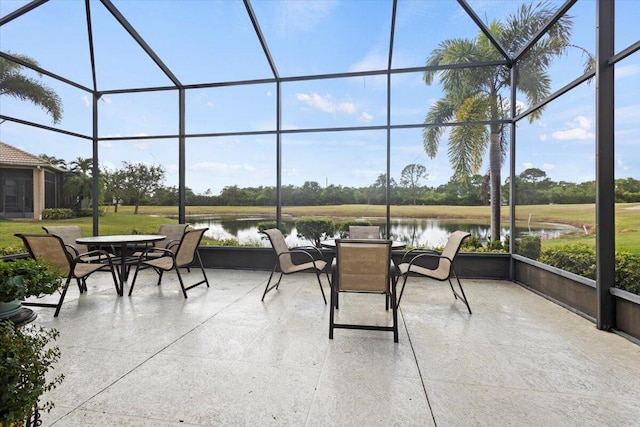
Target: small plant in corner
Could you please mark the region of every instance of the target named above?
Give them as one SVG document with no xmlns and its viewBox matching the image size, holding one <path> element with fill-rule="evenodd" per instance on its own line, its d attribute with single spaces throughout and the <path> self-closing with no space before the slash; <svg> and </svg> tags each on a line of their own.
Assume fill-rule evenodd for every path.
<svg viewBox="0 0 640 427">
<path fill-rule="evenodd" d="M 64 276 L 57 269 L 50 265 L 39 260 L 31 258 L 23 258 L 15 260 L 0 262 L 0 302 L 9 302 L 15 300 L 21 300 L 33 296 L 39 297 L 52 294 L 60 289 L 63 285 L 63 280 Z"/>
<path fill-rule="evenodd" d="M 40 397 L 45 393 L 55 388 L 64 378 L 63 374 L 56 375 L 53 379 L 47 378 L 47 374 L 60 357 L 60 351 L 58 347 L 53 347 L 49 344 L 58 337 L 58 331 L 54 329 L 49 330 L 32 325 L 18 328 L 11 321 L 1 320 L 0 325 L 0 426 L 23 425 L 35 412 L 50 411 L 54 404 L 50 402 L 40 402 Z"/>
</svg>

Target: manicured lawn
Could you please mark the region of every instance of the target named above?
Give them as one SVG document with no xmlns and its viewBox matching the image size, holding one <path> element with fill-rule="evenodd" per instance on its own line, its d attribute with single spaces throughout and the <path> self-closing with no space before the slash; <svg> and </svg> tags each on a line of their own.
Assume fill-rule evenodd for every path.
<svg viewBox="0 0 640 427">
<path fill-rule="evenodd" d="M 516 208 L 516 220 L 518 224 L 537 223 L 556 223 L 572 225 L 581 228 L 585 225 L 588 234 L 581 233 L 543 242 L 543 247 L 579 241 L 595 244 L 595 204 L 584 205 L 544 205 L 520 206 Z M 156 233 L 160 224 L 177 221 L 166 216 L 177 216 L 179 210 L 174 206 L 140 206 L 138 215 L 133 215 L 133 206 L 122 206 L 117 214 L 113 212 L 113 207 L 106 208 L 106 214 L 99 219 L 100 234 Z M 439 206 L 391 206 L 391 216 L 410 218 L 471 219 L 489 223 L 490 215 L 489 207 Z M 79 224 L 85 235 L 92 235 L 92 218 L 78 218 L 69 220 L 51 221 L 16 220 L 0 220 L 0 247 L 19 247 L 21 243 L 14 233 L 43 233 L 42 226 L 53 225 Z M 616 204 L 616 249 L 640 254 L 640 204 Z M 322 216 L 340 218 L 373 217 L 386 217 L 386 207 L 377 205 L 341 205 L 339 206 L 283 207 L 283 214 L 295 217 L 306 216 Z M 198 207 L 190 206 L 186 208 L 186 215 L 275 215 L 275 207 L 220 207 L 206 206 Z M 503 206 L 502 220 L 505 225 L 509 223 L 509 209 Z"/>
</svg>

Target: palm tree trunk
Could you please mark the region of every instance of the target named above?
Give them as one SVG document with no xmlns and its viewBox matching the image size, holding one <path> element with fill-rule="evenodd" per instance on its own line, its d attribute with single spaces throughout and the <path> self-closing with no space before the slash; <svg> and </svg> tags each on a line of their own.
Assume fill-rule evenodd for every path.
<svg viewBox="0 0 640 427">
<path fill-rule="evenodd" d="M 490 138 L 490 177 L 491 193 L 490 197 L 491 201 L 490 205 L 491 213 L 491 221 L 490 225 L 491 231 L 491 241 L 500 241 L 500 224 L 501 220 L 500 216 L 501 208 L 501 155 L 500 134 L 498 133 L 492 132 Z"/>
</svg>

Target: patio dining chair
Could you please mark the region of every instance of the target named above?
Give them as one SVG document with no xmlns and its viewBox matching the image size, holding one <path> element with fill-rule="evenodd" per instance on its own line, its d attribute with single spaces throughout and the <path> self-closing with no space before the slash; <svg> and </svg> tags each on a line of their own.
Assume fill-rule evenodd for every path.
<svg viewBox="0 0 640 427">
<path fill-rule="evenodd" d="M 334 328 L 391 331 L 394 337 L 394 342 L 398 342 L 398 325 L 396 295 L 396 281 L 391 267 L 391 241 L 384 239 L 337 239 L 336 244 L 336 268 L 333 280 L 331 284 L 331 298 L 329 338 L 333 339 Z M 335 312 L 338 308 L 337 300 L 339 292 L 368 293 L 377 293 L 384 294 L 387 301 L 390 301 L 392 312 L 392 325 L 383 325 L 348 323 L 335 322 Z M 390 307 L 387 303 L 386 310 Z"/>
<path fill-rule="evenodd" d="M 325 268 L 327 264 L 324 260 L 321 252 L 318 248 L 311 246 L 305 246 L 289 248 L 281 231 L 277 228 L 273 228 L 262 231 L 269 239 L 276 256 L 276 261 L 270 275 L 263 294 L 261 301 L 264 301 L 265 295 L 270 291 L 278 288 L 284 274 L 285 275 L 306 271 L 314 271 L 323 297 L 324 303 L 327 303 L 325 295 L 320 278 L 320 274 Z M 277 282 L 271 286 L 271 281 L 274 274 L 278 270 L 281 272 Z M 327 271 L 324 271 L 329 285 L 331 282 Z M 294 257 L 300 257 L 295 260 L 299 262 L 294 262 Z"/>
<path fill-rule="evenodd" d="M 86 290 L 86 280 L 90 275 L 107 267 L 112 275 L 116 291 L 118 291 L 118 281 L 115 269 L 111 259 L 104 250 L 96 250 L 85 253 L 80 253 L 74 257 L 66 246 L 62 238 L 52 234 L 23 234 L 17 233 L 16 236 L 22 239 L 26 248 L 32 257 L 43 261 L 52 265 L 66 276 L 66 281 L 62 289 L 60 299 L 56 304 L 37 302 L 22 302 L 26 306 L 52 307 L 56 309 L 54 317 L 58 316 L 71 280 L 76 279 L 81 294 Z M 88 257 L 101 257 L 107 263 L 91 263 L 83 262 L 82 259 Z"/>
<path fill-rule="evenodd" d="M 157 234 L 166 236 L 164 239 L 154 242 L 153 246 L 158 248 L 169 249 L 175 252 L 179 243 L 190 224 L 186 223 L 181 224 L 160 224 Z M 146 256 L 153 256 L 158 257 L 163 255 L 163 252 L 148 252 Z M 142 251 L 137 251 L 132 255 L 135 257 L 139 257 L 142 253 Z"/>
<path fill-rule="evenodd" d="M 171 244 L 166 248 L 154 247 L 149 247 L 142 252 L 136 264 L 136 270 L 129 291 L 128 295 L 131 296 L 139 272 L 144 269 L 151 268 L 159 275 L 157 285 L 161 285 L 164 272 L 175 270 L 181 287 L 184 298 L 187 298 L 187 291 L 195 287 L 204 283 L 208 288 L 209 284 L 198 249 L 200 243 L 204 234 L 209 228 L 201 228 L 186 231 L 182 236 L 179 242 L 175 242 Z M 187 269 L 197 264 L 203 274 L 203 279 L 186 287 L 179 269 L 183 268 Z"/>
<path fill-rule="evenodd" d="M 86 245 L 76 243 L 76 239 L 84 237 L 80 226 L 74 225 L 68 226 L 42 226 L 46 233 L 59 236 L 63 241 L 66 247 L 70 252 L 72 256 L 76 257 L 80 254 L 86 254 L 79 258 L 79 262 L 106 262 L 105 255 L 108 257 L 113 257 L 113 254 L 108 252 L 102 251 L 96 255 L 86 255 L 89 251 L 89 247 Z"/>
<path fill-rule="evenodd" d="M 398 267 L 399 274 L 404 277 L 402 287 L 398 299 L 397 305 L 399 306 L 408 278 L 411 273 L 441 281 L 448 281 L 455 298 L 461 300 L 466 306 L 470 314 L 472 313 L 462 285 L 455 271 L 454 264 L 455 258 L 459 251 L 463 241 L 470 236 L 470 232 L 456 231 L 450 235 L 442 253 L 421 249 L 414 249 L 405 253 L 401 262 Z M 452 276 L 456 281 L 460 292 L 458 293 L 453 285 Z"/>
<path fill-rule="evenodd" d="M 380 239 L 380 226 L 349 226 L 349 239 Z"/>
</svg>

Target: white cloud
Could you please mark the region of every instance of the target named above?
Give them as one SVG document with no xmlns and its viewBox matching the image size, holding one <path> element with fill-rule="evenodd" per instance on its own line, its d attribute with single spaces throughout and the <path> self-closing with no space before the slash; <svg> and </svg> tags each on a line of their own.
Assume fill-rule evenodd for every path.
<svg viewBox="0 0 640 427">
<path fill-rule="evenodd" d="M 354 115 L 358 113 L 356 106 L 350 102 L 345 102 L 335 103 L 330 95 L 322 96 L 316 93 L 306 94 L 299 93 L 295 96 L 298 100 L 303 102 L 312 108 L 329 113 L 334 113 Z"/>
<path fill-rule="evenodd" d="M 337 1 L 319 1 L 297 0 L 289 0 L 285 1 L 277 2 L 277 9 L 278 27 L 282 36 L 290 36 L 294 33 L 301 32 L 308 32 L 324 21 L 326 16 L 330 15 L 333 9 L 337 5 Z"/>
<path fill-rule="evenodd" d="M 549 163 L 543 163 L 542 168 L 543 170 L 547 171 L 554 170 L 555 168 L 555 164 Z"/>
<path fill-rule="evenodd" d="M 554 132 L 550 135 L 557 140 L 586 140 L 593 139 L 595 135 L 591 130 L 592 128 L 592 124 L 590 120 L 583 116 L 578 116 L 571 122 L 567 123 L 568 129 Z"/>
<path fill-rule="evenodd" d="M 113 143 L 110 141 L 99 141 L 99 143 L 98 143 L 100 148 L 113 148 Z"/>
<path fill-rule="evenodd" d="M 104 102 L 108 104 L 112 103 L 112 98 L 107 96 L 102 96 L 100 99 Z"/>
<path fill-rule="evenodd" d="M 360 121 L 368 123 L 372 121 L 373 120 L 373 116 L 370 113 L 364 112 L 362 114 L 361 112 L 359 119 Z"/>
<path fill-rule="evenodd" d="M 548 139 L 548 135 L 544 134 L 541 134 L 539 137 L 540 141 L 546 141 Z"/>
<path fill-rule="evenodd" d="M 91 100 L 90 102 L 88 95 L 87 97 L 86 95 L 82 97 L 82 100 L 87 107 L 91 106 Z"/>
<path fill-rule="evenodd" d="M 534 164 L 529 162 L 524 162 L 522 165 L 523 169 L 527 169 L 535 167 L 534 166 Z"/>
</svg>

